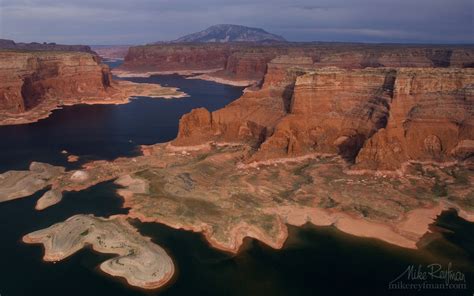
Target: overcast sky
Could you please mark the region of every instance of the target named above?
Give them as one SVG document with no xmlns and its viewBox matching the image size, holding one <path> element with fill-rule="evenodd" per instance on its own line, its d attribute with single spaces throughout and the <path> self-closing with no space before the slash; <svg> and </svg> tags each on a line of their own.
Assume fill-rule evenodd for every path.
<svg viewBox="0 0 474 296">
<path fill-rule="evenodd" d="M 0 0 L 0 38 L 12 39 L 23 42 L 42 41 L 72 44 L 140 44 L 164 40 L 171 40 L 186 34 L 198 31 L 212 25 L 222 23 L 238 24 L 263 28 L 272 33 L 280 34 L 290 41 L 341 41 L 386 42 L 447 43 L 474 43 L 474 0 L 286 0 L 153 0 Z"/>
</svg>

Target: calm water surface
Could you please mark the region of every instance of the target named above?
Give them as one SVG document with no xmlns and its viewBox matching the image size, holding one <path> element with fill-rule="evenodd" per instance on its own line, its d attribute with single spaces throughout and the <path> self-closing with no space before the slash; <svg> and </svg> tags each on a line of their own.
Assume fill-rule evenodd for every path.
<svg viewBox="0 0 474 296">
<path fill-rule="evenodd" d="M 25 234 L 64 220 L 75 214 L 86 213 L 104 217 L 128 212 L 121 208 L 122 201 L 115 193 L 116 186 L 109 181 L 80 192 L 67 193 L 60 204 L 41 212 L 34 211 L 34 205 L 43 192 L 27 198 L 0 204 L 0 232 L 2 236 L 0 247 L 0 292 L 1 296 L 20 295 L 256 295 L 472 295 L 474 287 L 474 225 L 457 217 L 454 212 L 445 212 L 436 223 L 447 231 L 432 236 L 420 251 L 406 250 L 371 239 L 363 239 L 344 234 L 331 227 L 290 227 L 290 237 L 283 250 L 274 250 L 254 240 L 247 240 L 243 252 L 233 257 L 209 247 L 199 234 L 175 230 L 159 224 L 133 222 L 140 231 L 168 250 L 175 261 L 178 272 L 173 284 L 159 291 L 147 292 L 126 287 L 122 282 L 101 274 L 96 268 L 107 256 L 84 249 L 66 260 L 55 264 L 42 262 L 42 247 L 22 244 L 21 237 Z M 0 127 L 0 171 L 26 168 L 32 160 L 64 165 L 72 168 L 77 165 L 67 163 L 60 151 L 64 149 L 81 157 L 82 161 L 94 159 L 112 159 L 119 156 L 135 155 L 137 145 L 168 141 L 175 137 L 180 116 L 197 107 L 205 107 L 211 110 L 218 109 L 240 96 L 242 89 L 198 80 L 187 80 L 176 75 L 133 79 L 138 82 L 154 82 L 177 87 L 190 94 L 190 98 L 171 100 L 140 98 L 129 104 L 116 106 L 74 106 L 55 111 L 52 116 L 37 123 L 19 126 Z M 437 262 L 445 268 L 451 263 L 453 269 L 462 271 L 466 278 L 466 289 L 450 290 L 390 290 L 387 285 L 411 265 L 424 267 Z"/>
<path fill-rule="evenodd" d="M 137 146 L 169 141 L 176 137 L 180 117 L 195 108 L 204 107 L 211 111 L 219 109 L 242 95 L 242 88 L 232 87 L 210 82 L 191 80 L 175 75 L 129 79 L 138 82 L 159 83 L 163 85 L 177 87 L 191 96 L 178 99 L 161 99 L 142 97 L 132 100 L 130 104 L 118 105 L 79 105 L 65 107 L 61 110 L 55 110 L 51 116 L 36 123 L 21 125 L 0 127 L 0 172 L 13 169 L 26 169 L 32 160 L 67 166 L 66 156 L 61 154 L 62 149 L 81 157 L 83 161 L 94 159 L 112 159 L 122 156 L 131 156 L 137 153 Z"/>
</svg>

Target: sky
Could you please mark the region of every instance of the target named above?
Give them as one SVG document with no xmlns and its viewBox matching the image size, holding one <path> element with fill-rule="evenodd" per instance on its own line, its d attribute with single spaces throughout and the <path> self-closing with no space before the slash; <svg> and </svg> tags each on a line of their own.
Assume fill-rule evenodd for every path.
<svg viewBox="0 0 474 296">
<path fill-rule="evenodd" d="M 184 35 L 198 31 L 215 24 L 236 24 L 262 28 L 272 33 L 281 35 L 290 41 L 336 41 L 359 42 L 446 43 L 474 43 L 474 0 L 271 0 L 264 1 L 254 0 L 61 0 L 0 0 L 0 38 L 12 39 L 18 42 L 54 42 L 68 44 L 106 45 L 113 44 L 142 44 L 151 42 L 172 40 Z"/>
</svg>

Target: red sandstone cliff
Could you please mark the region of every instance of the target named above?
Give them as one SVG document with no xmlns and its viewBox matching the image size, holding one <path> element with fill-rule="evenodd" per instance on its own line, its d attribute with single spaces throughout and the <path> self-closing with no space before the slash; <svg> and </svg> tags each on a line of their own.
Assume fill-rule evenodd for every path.
<svg viewBox="0 0 474 296">
<path fill-rule="evenodd" d="M 100 64 L 95 55 L 76 52 L 72 53 L 58 52 L 53 53 L 45 52 L 7 52 L 0 52 L 0 75 L 1 79 L 0 88 L 0 109 L 13 113 L 26 112 L 49 98 L 60 97 L 65 100 L 74 97 L 98 97 L 103 96 L 111 85 L 111 78 L 108 67 Z"/>
<path fill-rule="evenodd" d="M 245 93 L 241 98 L 222 109 L 211 113 L 204 109 L 195 110 L 181 119 L 179 134 L 173 145 L 191 145 L 207 141 L 248 142 L 257 149 L 249 161 L 306 155 L 312 153 L 323 153 L 338 154 L 355 164 L 356 168 L 385 169 L 396 169 L 407 160 L 430 161 L 446 161 L 470 158 L 474 153 L 474 106 L 473 101 L 474 69 L 442 68 L 369 68 L 365 69 L 315 68 L 311 58 L 293 57 L 276 58 L 270 64 L 261 89 Z"/>
<path fill-rule="evenodd" d="M 399 167 L 400 163 L 410 160 L 429 161 L 437 161 L 441 162 L 456 159 L 464 159 L 474 156 L 474 88 L 474 69 L 398 69 L 390 107 L 390 114 L 386 127 L 382 129 L 365 143 L 356 160 L 357 166 L 364 168 L 393 169 Z"/>
<path fill-rule="evenodd" d="M 131 47 L 125 57 L 124 63 L 120 68 L 121 70 L 134 71 L 149 71 L 158 72 L 191 70 L 194 71 L 206 71 L 210 70 L 223 69 L 232 51 L 232 47 L 221 44 L 206 44 L 202 45 L 198 44 L 181 44 L 177 45 L 167 44 L 162 45 Z"/>
<path fill-rule="evenodd" d="M 313 60 L 314 65 L 319 68 L 333 66 L 345 69 L 360 69 L 368 67 L 454 67 L 461 68 L 474 66 L 474 48 L 470 46 L 426 46 L 384 45 L 309 43 L 268 44 L 264 45 L 256 43 L 200 44 L 181 43 L 183 44 L 165 44 L 131 47 L 120 70 L 138 73 L 143 72 L 216 72 L 208 74 L 203 78 L 228 83 L 235 81 L 243 81 L 256 82 L 261 80 L 267 71 L 267 63 L 277 56 L 285 55 L 309 57 Z"/>
<path fill-rule="evenodd" d="M 0 39 L 0 49 L 14 50 L 31 51 L 64 51 L 81 52 L 94 53 L 89 46 L 83 45 L 67 45 L 52 43 L 40 43 L 36 42 L 28 43 L 17 43 L 12 40 L 4 39 Z"/>
<path fill-rule="evenodd" d="M 288 111 L 296 77 L 304 73 L 307 67 L 312 67 L 311 58 L 295 58 L 288 62 L 285 58 L 276 60 L 269 68 L 269 72 L 260 90 L 247 92 L 240 98 L 224 108 L 211 113 L 202 108 L 194 110 L 181 118 L 179 132 L 175 144 L 180 145 L 190 145 L 211 140 L 232 141 L 247 141 L 258 144 L 269 136 L 277 122 L 286 115 Z M 300 65 L 295 68 L 288 68 Z"/>
<path fill-rule="evenodd" d="M 0 125 L 7 124 L 18 124 L 35 121 L 48 116 L 57 106 L 84 103 L 103 103 L 107 104 L 126 103 L 131 96 L 171 97 L 184 96 L 182 93 L 173 88 L 163 88 L 156 84 L 139 84 L 123 81 L 113 81 L 108 66 L 101 64 L 99 57 L 94 54 L 81 52 L 35 51 L 0 51 Z"/>
</svg>

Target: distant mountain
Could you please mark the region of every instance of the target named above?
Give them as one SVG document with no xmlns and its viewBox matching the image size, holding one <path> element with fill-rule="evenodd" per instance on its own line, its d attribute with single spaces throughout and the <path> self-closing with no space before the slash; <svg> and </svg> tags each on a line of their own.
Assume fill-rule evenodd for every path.
<svg viewBox="0 0 474 296">
<path fill-rule="evenodd" d="M 229 42 L 287 42 L 283 37 L 269 33 L 262 29 L 230 24 L 221 24 L 212 26 L 202 31 L 182 37 L 173 41 L 174 43 L 185 42 L 222 42 L 220 43 Z"/>
</svg>

